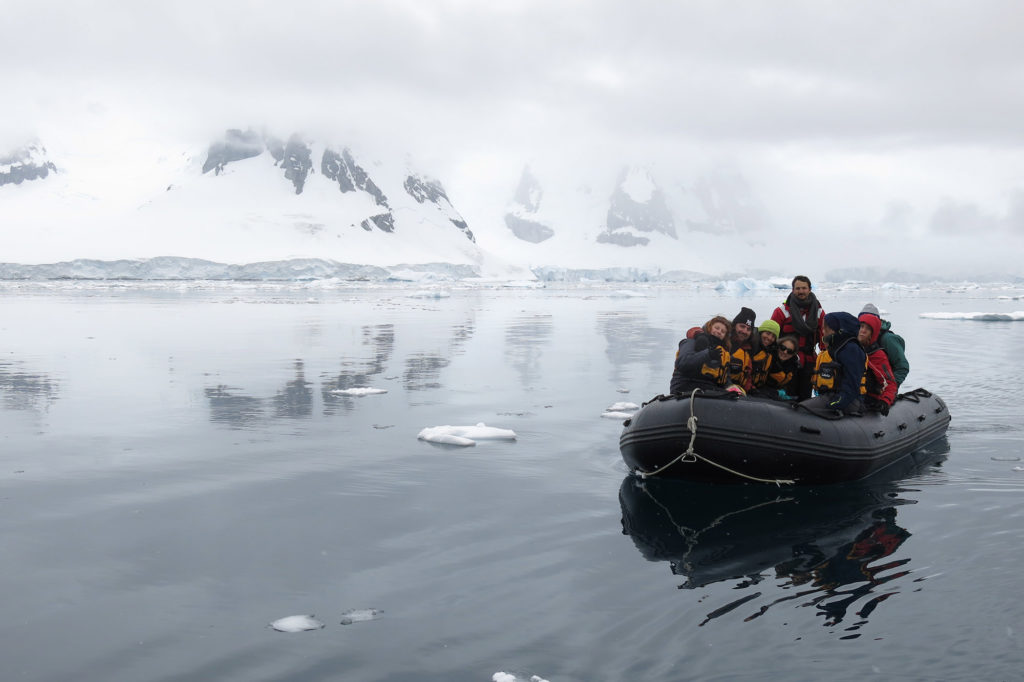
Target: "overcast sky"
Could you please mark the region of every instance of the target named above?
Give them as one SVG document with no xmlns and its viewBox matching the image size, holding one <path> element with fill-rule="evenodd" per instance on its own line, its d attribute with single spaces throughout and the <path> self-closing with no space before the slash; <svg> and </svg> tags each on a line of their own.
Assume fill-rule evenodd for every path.
<svg viewBox="0 0 1024 682">
<path fill-rule="evenodd" d="M 583 161 L 590 153 L 636 163 L 657 162 L 663 168 L 725 164 L 740 168 L 760 194 L 805 192 L 828 202 L 845 192 L 871 198 L 865 219 L 894 225 L 912 215 L 932 229 L 955 231 L 976 223 L 1024 233 L 1024 157 L 1024 7 L 1017 0 L 804 2 L 786 0 L 681 2 L 666 0 L 525 1 L 411 0 L 310 1 L 36 2 L 0 0 L 5 30 L 0 86 L 4 102 L 0 147 L 16 147 L 26 135 L 71 140 L 70 131 L 155 135 L 201 143 L 229 127 L 265 126 L 282 136 L 297 131 L 346 143 L 357 140 L 412 152 L 443 172 L 477 172 L 486 180 L 489 164 L 521 166 L 532 159 Z"/>
</svg>

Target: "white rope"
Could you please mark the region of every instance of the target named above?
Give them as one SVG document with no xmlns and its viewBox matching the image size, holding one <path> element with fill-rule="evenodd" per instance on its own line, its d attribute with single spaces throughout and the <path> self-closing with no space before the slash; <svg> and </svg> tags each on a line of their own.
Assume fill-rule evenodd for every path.
<svg viewBox="0 0 1024 682">
<path fill-rule="evenodd" d="M 780 487 L 784 485 L 794 485 L 796 481 L 787 479 L 767 479 L 755 477 L 735 470 L 715 462 L 695 452 L 694 446 L 697 430 L 698 419 L 694 412 L 695 395 L 701 389 L 695 388 L 692 392 L 690 398 L 690 416 L 687 420 L 687 427 L 691 435 L 687 449 L 667 464 L 651 472 L 640 472 L 641 478 L 645 479 L 659 474 L 680 461 L 685 463 L 694 462 L 699 460 L 740 477 L 757 482 L 772 484 Z"/>
</svg>

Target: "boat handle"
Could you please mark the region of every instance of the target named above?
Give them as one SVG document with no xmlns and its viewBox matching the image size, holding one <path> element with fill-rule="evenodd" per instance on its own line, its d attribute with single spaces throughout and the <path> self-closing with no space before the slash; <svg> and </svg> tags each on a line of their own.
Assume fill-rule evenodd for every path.
<svg viewBox="0 0 1024 682">
<path fill-rule="evenodd" d="M 874 437 L 877 438 L 884 437 L 885 434 L 885 430 L 881 430 L 874 433 Z"/>
<path fill-rule="evenodd" d="M 899 430 L 906 430 L 908 427 L 909 426 L 905 423 L 900 423 L 898 426 Z"/>
<path fill-rule="evenodd" d="M 799 430 L 804 433 L 819 434 L 822 432 L 818 429 L 801 425 Z"/>
<path fill-rule="evenodd" d="M 917 421 L 922 422 L 926 419 L 925 415 L 919 415 L 917 419 Z"/>
</svg>

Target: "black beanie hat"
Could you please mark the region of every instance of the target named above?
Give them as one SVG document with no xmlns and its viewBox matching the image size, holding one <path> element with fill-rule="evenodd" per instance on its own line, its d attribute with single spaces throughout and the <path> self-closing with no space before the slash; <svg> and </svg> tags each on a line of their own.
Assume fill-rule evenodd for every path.
<svg viewBox="0 0 1024 682">
<path fill-rule="evenodd" d="M 746 324 L 753 328 L 755 325 L 756 315 L 754 311 L 746 307 L 742 307 L 740 312 L 733 320 L 733 325 L 740 323 Z"/>
</svg>

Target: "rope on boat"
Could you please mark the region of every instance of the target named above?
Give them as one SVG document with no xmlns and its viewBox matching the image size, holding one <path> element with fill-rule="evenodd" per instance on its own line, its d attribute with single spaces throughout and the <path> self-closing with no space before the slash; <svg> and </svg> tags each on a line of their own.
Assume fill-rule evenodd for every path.
<svg viewBox="0 0 1024 682">
<path fill-rule="evenodd" d="M 701 390 L 696 387 L 691 393 L 689 406 L 690 410 L 690 416 L 687 420 L 687 427 L 691 435 L 687 449 L 667 464 L 651 472 L 640 472 L 641 478 L 645 479 L 661 473 L 678 462 L 691 463 L 699 460 L 745 479 L 761 483 L 774 484 L 779 487 L 783 485 L 794 485 L 795 481 L 787 479 L 765 479 L 742 473 L 715 462 L 699 454 L 694 451 L 694 444 L 696 436 L 698 419 L 694 412 L 695 395 Z"/>
</svg>

